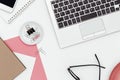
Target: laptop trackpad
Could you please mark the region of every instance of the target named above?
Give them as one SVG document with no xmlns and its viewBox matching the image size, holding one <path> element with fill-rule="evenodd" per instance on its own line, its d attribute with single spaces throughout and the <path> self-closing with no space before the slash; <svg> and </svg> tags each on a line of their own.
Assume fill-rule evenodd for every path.
<svg viewBox="0 0 120 80">
<path fill-rule="evenodd" d="M 83 39 L 90 39 L 96 37 L 94 36 L 99 36 L 103 34 L 105 34 L 106 30 L 105 29 L 104 23 L 102 19 L 92 19 L 94 20 L 87 21 L 81 24 L 80 27 L 80 31 L 82 35 Z"/>
</svg>

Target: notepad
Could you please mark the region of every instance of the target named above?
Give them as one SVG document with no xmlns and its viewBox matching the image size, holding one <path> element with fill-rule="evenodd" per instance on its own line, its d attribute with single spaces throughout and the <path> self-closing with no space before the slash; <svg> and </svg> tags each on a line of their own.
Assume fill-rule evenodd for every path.
<svg viewBox="0 0 120 80">
<path fill-rule="evenodd" d="M 28 7 L 29 7 L 30 4 L 36 0 L 17 0 L 16 4 L 14 8 L 14 11 L 12 13 L 8 13 L 1 10 L 0 11 L 0 17 L 4 20 L 9 24 L 15 19 Z"/>
<path fill-rule="evenodd" d="M 22 73 L 25 69 L 25 67 L 22 63 L 16 56 L 7 46 L 2 40 L 1 38 L 0 41 L 0 80 L 12 80 Z"/>
</svg>

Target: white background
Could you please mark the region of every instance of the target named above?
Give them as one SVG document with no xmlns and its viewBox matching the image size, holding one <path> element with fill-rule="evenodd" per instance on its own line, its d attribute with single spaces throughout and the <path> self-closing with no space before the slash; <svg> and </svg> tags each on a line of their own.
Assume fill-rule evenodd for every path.
<svg viewBox="0 0 120 80">
<path fill-rule="evenodd" d="M 1 18 L 0 21 L 0 36 L 4 39 L 8 39 L 19 35 L 19 31 L 22 25 L 26 22 L 30 21 L 34 21 L 40 24 L 42 27 L 44 31 L 44 37 L 41 43 L 39 45 L 38 43 L 38 48 L 42 48 L 41 47 L 45 50 L 47 54 L 44 54 L 40 53 L 45 70 L 48 80 L 74 80 L 69 74 L 67 71 L 67 68 L 71 65 L 92 63 L 96 63 L 97 65 L 97 62 L 94 56 L 94 54 L 97 54 L 100 60 L 101 64 L 102 65 L 106 67 L 106 70 L 102 69 L 102 73 L 101 80 L 108 80 L 111 72 L 115 65 L 116 66 L 120 61 L 120 32 L 97 39 L 84 43 L 72 46 L 64 49 L 60 49 L 57 42 L 56 37 L 54 30 L 52 26 L 52 22 L 51 22 L 49 14 L 46 7 L 45 0 L 36 0 L 28 9 L 24 11 L 24 13 L 15 20 L 12 24 L 9 24 L 5 23 Z M 98 69 L 93 67 L 87 67 L 85 68 L 80 68 L 74 69 L 74 72 L 78 73 L 82 80 L 98 80 Z"/>
</svg>

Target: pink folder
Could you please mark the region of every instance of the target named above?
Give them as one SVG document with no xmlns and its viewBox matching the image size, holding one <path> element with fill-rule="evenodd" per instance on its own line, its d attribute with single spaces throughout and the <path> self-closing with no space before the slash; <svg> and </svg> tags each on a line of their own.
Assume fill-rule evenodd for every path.
<svg viewBox="0 0 120 80">
<path fill-rule="evenodd" d="M 12 51 L 19 53 L 21 53 L 25 55 L 35 57 L 36 59 L 36 60 L 33 71 L 31 78 L 31 80 L 47 80 L 44 70 L 40 57 L 39 52 L 36 45 L 32 46 L 29 46 L 23 43 L 20 39 L 20 37 L 16 37 L 8 40 L 5 40 L 6 44 L 10 47 Z"/>
</svg>

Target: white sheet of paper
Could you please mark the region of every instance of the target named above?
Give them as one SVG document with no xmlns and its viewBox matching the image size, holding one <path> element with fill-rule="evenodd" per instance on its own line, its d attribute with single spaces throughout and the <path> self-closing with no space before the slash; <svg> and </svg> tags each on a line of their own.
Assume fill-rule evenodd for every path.
<svg viewBox="0 0 120 80">
<path fill-rule="evenodd" d="M 22 72 L 19 76 L 18 76 L 13 80 L 30 80 L 32 75 L 32 72 L 34 67 L 35 61 L 36 59 L 33 57 L 24 55 L 19 53 L 15 53 L 15 54 L 24 65 L 26 68 L 26 70 Z"/>
</svg>

